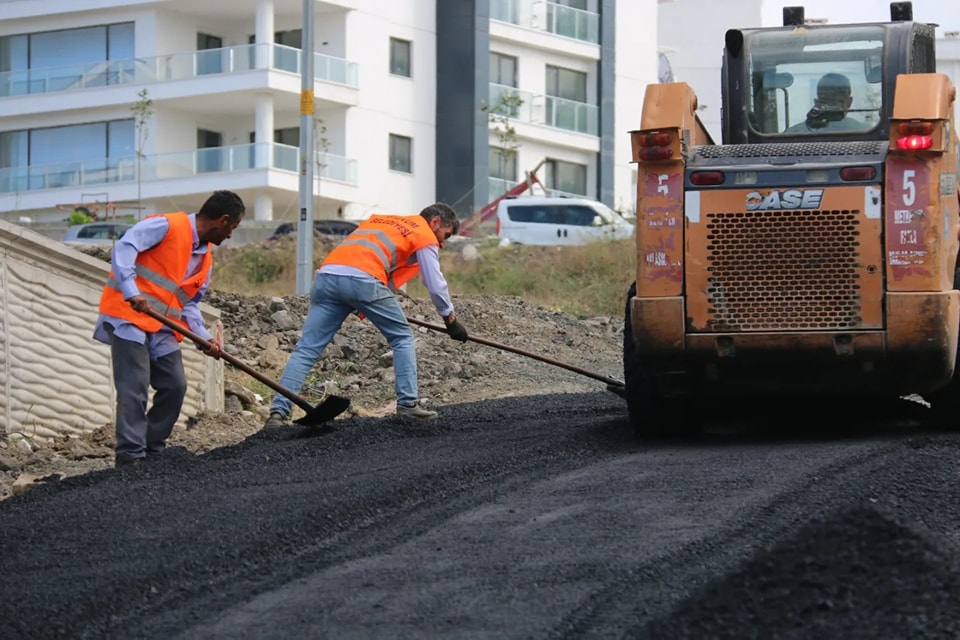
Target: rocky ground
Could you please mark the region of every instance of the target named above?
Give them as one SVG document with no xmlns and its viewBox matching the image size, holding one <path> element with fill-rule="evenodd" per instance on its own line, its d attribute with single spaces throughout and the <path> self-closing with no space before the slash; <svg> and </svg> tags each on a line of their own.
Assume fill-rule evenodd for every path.
<svg viewBox="0 0 960 640">
<path fill-rule="evenodd" d="M 605 388 L 602 381 L 526 357 L 473 342 L 461 343 L 428 328 L 416 327 L 421 402 L 434 407 L 509 396 L 587 391 Z M 454 297 L 458 317 L 472 335 L 564 362 L 605 377 L 622 378 L 621 351 L 622 319 L 605 317 L 580 318 L 534 305 L 518 297 Z M 383 415 L 394 411 L 392 357 L 385 339 L 369 322 L 350 317 L 325 353 L 301 393 L 313 402 L 328 392 L 350 397 L 353 406 L 343 417 Z M 206 301 L 222 311 L 226 350 L 273 380 L 279 380 L 284 365 L 297 340 L 308 305 L 307 295 L 267 298 L 210 291 Z M 74 475 L 113 466 L 113 425 L 92 425 L 92 431 L 83 438 L 67 438 L 42 444 L 0 438 L 0 499 L 49 477 Z M 273 392 L 259 381 L 228 365 L 226 369 L 226 410 L 223 414 L 197 416 L 186 428 L 176 427 L 169 444 L 196 454 L 243 440 L 261 428 Z M 400 298 L 407 317 L 442 325 L 429 300 Z"/>
</svg>

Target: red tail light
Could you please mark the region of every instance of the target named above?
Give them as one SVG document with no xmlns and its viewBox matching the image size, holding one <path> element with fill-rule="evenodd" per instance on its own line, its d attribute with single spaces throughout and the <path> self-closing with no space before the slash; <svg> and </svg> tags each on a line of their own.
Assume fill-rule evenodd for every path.
<svg viewBox="0 0 960 640">
<path fill-rule="evenodd" d="M 667 146 L 671 145 L 672 141 L 672 135 L 668 133 L 648 133 L 640 135 L 639 140 L 641 146 L 644 147 Z"/>
<path fill-rule="evenodd" d="M 898 138 L 897 145 L 900 150 L 920 150 L 932 148 L 932 136 L 928 135 L 910 135 L 908 136 Z"/>
<path fill-rule="evenodd" d="M 908 122 L 902 122 L 898 124 L 898 131 L 901 136 L 928 136 L 932 135 L 934 128 L 934 123 L 927 121 L 912 121 Z"/>
<path fill-rule="evenodd" d="M 679 133 L 675 131 L 653 131 L 641 133 L 636 131 L 633 140 L 635 159 L 639 161 L 657 161 L 668 160 L 674 157 L 675 153 L 674 149 Z"/>
<path fill-rule="evenodd" d="M 876 171 L 873 167 L 867 166 L 861 166 L 859 167 L 845 167 L 840 170 L 840 178 L 845 181 L 862 181 L 873 180 L 876 176 Z"/>
<path fill-rule="evenodd" d="M 671 158 L 673 155 L 673 149 L 669 146 L 649 146 L 647 147 L 641 147 L 639 153 L 641 160 L 649 161 L 652 160 L 665 160 Z"/>
<path fill-rule="evenodd" d="M 500 231 L 501 224 L 500 220 L 499 215 L 496 217 L 495 230 L 495 235 L 499 235 Z"/>
<path fill-rule="evenodd" d="M 724 173 L 719 171 L 697 171 L 690 174 L 690 182 L 695 185 L 700 186 L 718 185 L 723 183 L 725 178 Z"/>
</svg>

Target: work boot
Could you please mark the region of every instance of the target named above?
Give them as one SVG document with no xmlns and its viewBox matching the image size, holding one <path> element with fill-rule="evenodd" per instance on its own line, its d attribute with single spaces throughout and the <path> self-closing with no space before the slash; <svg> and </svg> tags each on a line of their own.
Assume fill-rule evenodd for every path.
<svg viewBox="0 0 960 640">
<path fill-rule="evenodd" d="M 283 427 L 288 425 L 288 421 L 286 416 L 279 412 L 273 411 L 263 425 L 263 429 Z"/>
<path fill-rule="evenodd" d="M 426 409 L 418 404 L 413 406 L 406 406 L 398 404 L 397 406 L 396 413 L 398 416 L 413 417 L 424 420 L 436 418 L 438 416 L 438 412 Z"/>
</svg>

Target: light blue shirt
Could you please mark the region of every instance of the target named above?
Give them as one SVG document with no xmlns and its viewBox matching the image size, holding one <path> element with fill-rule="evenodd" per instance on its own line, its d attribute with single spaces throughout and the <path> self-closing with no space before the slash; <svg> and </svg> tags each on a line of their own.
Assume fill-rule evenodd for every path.
<svg viewBox="0 0 960 640">
<path fill-rule="evenodd" d="M 455 310 L 449 295 L 449 288 L 440 268 L 438 245 L 431 245 L 415 251 L 421 279 L 430 296 L 432 301 L 440 316 L 444 318 Z M 373 278 L 369 274 L 355 267 L 331 264 L 322 266 L 317 272 L 352 277 Z"/>
<path fill-rule="evenodd" d="M 164 215 L 144 219 L 129 229 L 114 245 L 111 263 L 114 276 L 125 301 L 141 293 L 135 282 L 136 259 L 139 254 L 156 246 L 163 240 L 169 228 L 169 222 Z M 179 344 L 172 331 L 164 325 L 155 333 L 148 333 L 126 320 L 100 313 L 96 321 L 93 338 L 109 345 L 111 337 L 105 325 L 111 325 L 118 338 L 149 345 L 151 360 L 167 355 L 179 349 Z M 209 274 L 195 296 L 183 306 L 181 317 L 192 331 L 207 340 L 213 338 L 204 325 L 202 315 L 198 305 L 206 292 L 209 282 Z M 199 242 L 196 226 L 196 213 L 189 215 L 193 238 L 193 250 L 183 280 L 199 272 L 209 244 Z"/>
</svg>

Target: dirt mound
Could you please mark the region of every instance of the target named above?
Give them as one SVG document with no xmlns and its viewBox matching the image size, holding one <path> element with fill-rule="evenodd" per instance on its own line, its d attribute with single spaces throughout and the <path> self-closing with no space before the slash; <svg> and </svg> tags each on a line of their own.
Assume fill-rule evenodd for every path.
<svg viewBox="0 0 960 640">
<path fill-rule="evenodd" d="M 501 397 L 602 389 L 604 383 L 549 364 L 472 342 L 458 343 L 442 333 L 415 326 L 421 399 L 426 405 L 439 406 Z M 518 348 L 610 377 L 621 379 L 622 319 L 605 317 L 581 318 L 537 306 L 517 297 L 454 296 L 458 317 L 471 334 Z M 394 411 L 395 403 L 391 349 L 371 322 L 349 317 L 300 392 L 312 402 L 329 392 L 347 396 L 353 400 L 349 415 L 376 416 Z M 252 297 L 212 290 L 204 300 L 221 311 L 226 351 L 277 382 L 298 338 L 308 307 L 308 296 Z M 82 438 L 63 438 L 48 444 L 0 438 L 0 500 L 11 494 L 15 480 L 28 484 L 46 476 L 72 475 L 113 465 L 113 425 L 90 425 L 93 430 Z M 169 444 L 197 453 L 237 442 L 258 431 L 268 411 L 273 391 L 248 375 L 227 365 L 225 377 L 225 413 L 199 416 L 184 428 L 176 428 Z M 442 325 L 430 300 L 401 298 L 401 305 L 408 317 Z M 98 258 L 109 259 L 108 251 Z"/>
</svg>

